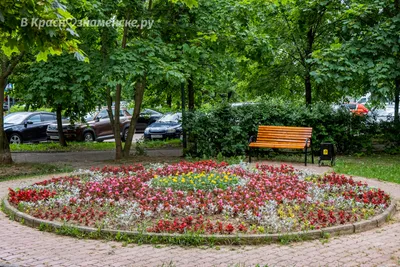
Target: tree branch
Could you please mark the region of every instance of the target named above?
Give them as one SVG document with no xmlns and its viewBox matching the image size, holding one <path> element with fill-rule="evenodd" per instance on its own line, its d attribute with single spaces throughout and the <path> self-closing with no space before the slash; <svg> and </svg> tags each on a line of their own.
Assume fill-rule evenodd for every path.
<svg viewBox="0 0 400 267">
<path fill-rule="evenodd" d="M 1 77 L 4 79 L 6 79 L 12 72 L 16 66 L 22 58 L 24 56 L 25 52 L 21 52 L 16 58 L 14 58 L 6 69 L 4 73 L 2 73 Z"/>
</svg>

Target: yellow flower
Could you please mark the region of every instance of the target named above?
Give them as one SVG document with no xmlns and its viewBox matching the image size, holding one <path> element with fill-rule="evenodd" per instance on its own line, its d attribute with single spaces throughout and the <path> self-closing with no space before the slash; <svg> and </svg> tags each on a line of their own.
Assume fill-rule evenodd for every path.
<svg viewBox="0 0 400 267">
<path fill-rule="evenodd" d="M 185 182 L 185 178 L 182 178 L 181 181 L 183 184 Z"/>
</svg>

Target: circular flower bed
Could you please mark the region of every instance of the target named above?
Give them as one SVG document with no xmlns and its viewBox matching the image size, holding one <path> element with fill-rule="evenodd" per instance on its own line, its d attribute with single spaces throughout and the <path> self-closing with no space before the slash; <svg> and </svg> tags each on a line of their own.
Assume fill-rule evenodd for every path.
<svg viewBox="0 0 400 267">
<path fill-rule="evenodd" d="M 390 203 L 390 197 L 379 189 L 369 187 L 365 184 L 334 173 L 321 176 L 315 176 L 300 172 L 287 165 L 276 167 L 261 165 L 251 168 L 247 164 L 231 165 L 209 161 L 201 161 L 196 163 L 185 162 L 169 165 L 152 165 L 146 168 L 141 165 L 114 167 L 106 167 L 83 172 L 67 177 L 55 178 L 34 184 L 25 188 L 15 190 L 9 189 L 9 202 L 20 210 L 37 218 L 95 227 L 122 230 L 136 230 L 149 232 L 223 234 L 285 233 L 295 231 L 305 231 L 354 222 L 368 218 L 382 212 Z"/>
</svg>

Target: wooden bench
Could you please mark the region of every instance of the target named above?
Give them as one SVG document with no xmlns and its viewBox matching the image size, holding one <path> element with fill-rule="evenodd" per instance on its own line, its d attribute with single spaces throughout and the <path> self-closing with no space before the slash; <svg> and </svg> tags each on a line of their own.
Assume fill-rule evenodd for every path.
<svg viewBox="0 0 400 267">
<path fill-rule="evenodd" d="M 286 149 L 300 149 L 304 151 L 305 157 L 305 166 L 307 166 L 307 160 L 308 148 L 311 148 L 312 162 L 314 164 L 314 156 L 313 154 L 311 137 L 312 135 L 312 128 L 308 127 L 297 127 L 275 126 L 264 126 L 260 125 L 258 129 L 257 138 L 253 137 L 255 136 L 250 137 L 249 144 L 250 151 L 249 152 L 249 162 L 251 162 L 251 149 L 257 148 Z"/>
</svg>

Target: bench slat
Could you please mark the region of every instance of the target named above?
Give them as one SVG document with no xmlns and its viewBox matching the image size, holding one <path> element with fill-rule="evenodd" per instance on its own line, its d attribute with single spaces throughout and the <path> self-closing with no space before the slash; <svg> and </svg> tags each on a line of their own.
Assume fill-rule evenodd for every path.
<svg viewBox="0 0 400 267">
<path fill-rule="evenodd" d="M 257 140 L 257 144 L 258 142 L 263 143 L 273 142 L 286 143 L 297 143 L 305 145 L 304 144 L 306 143 L 306 139 L 295 139 L 279 138 L 258 138 Z"/>
<path fill-rule="evenodd" d="M 311 137 L 311 135 L 307 135 L 303 134 L 299 135 L 289 134 L 258 134 L 257 137 L 266 138 L 278 138 L 285 137 L 289 139 L 293 138 L 300 139 L 304 139 L 304 140 Z"/>
<path fill-rule="evenodd" d="M 254 142 L 249 144 L 250 147 L 268 148 L 278 148 L 295 149 L 304 149 L 306 145 L 302 144 L 297 144 L 279 143 L 258 143 Z"/>
<path fill-rule="evenodd" d="M 284 126 L 268 126 L 260 125 L 259 128 L 260 130 L 265 129 L 271 129 L 278 130 L 276 129 L 289 130 L 299 131 L 304 130 L 308 130 L 312 131 L 312 127 L 300 127 Z"/>
</svg>

